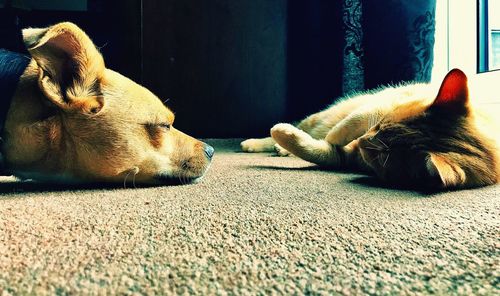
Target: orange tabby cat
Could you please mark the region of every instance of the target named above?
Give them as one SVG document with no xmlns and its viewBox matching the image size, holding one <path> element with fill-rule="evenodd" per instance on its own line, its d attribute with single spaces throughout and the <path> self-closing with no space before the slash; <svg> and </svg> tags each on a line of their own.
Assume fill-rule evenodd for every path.
<svg viewBox="0 0 500 296">
<path fill-rule="evenodd" d="M 447 74 L 438 90 L 430 84 L 410 84 L 397 87 L 390 87 L 345 99 L 318 113 L 311 115 L 295 126 L 282 123 L 275 125 L 271 130 L 271 137 L 262 139 L 250 139 L 241 143 L 242 149 L 248 152 L 256 152 L 276 150 L 280 155 L 293 154 L 305 160 L 327 167 L 372 171 L 383 180 L 398 185 L 422 186 L 436 188 L 464 188 L 490 185 L 500 181 L 500 124 L 494 117 L 470 102 L 467 78 L 462 71 L 455 69 Z"/>
</svg>

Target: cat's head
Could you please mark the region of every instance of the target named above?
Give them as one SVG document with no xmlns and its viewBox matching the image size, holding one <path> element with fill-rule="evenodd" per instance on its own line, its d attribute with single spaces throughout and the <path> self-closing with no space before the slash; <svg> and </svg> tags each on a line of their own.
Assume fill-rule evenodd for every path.
<svg viewBox="0 0 500 296">
<path fill-rule="evenodd" d="M 482 186 L 496 183 L 498 178 L 496 170 L 495 146 L 479 132 L 475 124 L 474 117 L 469 101 L 469 95 L 467 77 L 462 71 L 455 69 L 449 72 L 444 79 L 436 97 L 431 104 L 415 103 L 409 103 L 399 107 L 386 117 L 359 139 L 359 147 L 362 158 L 375 172 L 379 177 L 389 182 L 401 185 L 425 186 L 433 188 L 457 188 Z"/>
</svg>

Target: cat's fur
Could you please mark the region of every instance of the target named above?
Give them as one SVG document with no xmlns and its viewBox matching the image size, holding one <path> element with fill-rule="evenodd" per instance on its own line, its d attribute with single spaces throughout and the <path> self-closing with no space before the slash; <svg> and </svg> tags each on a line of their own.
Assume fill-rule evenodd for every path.
<svg viewBox="0 0 500 296">
<path fill-rule="evenodd" d="M 307 117 L 296 126 L 280 123 L 271 128 L 271 137 L 262 139 L 249 139 L 241 143 L 243 151 L 256 152 L 276 150 L 281 155 L 293 154 L 303 159 L 326 167 L 372 171 L 380 178 L 396 185 L 405 185 L 438 188 L 465 188 L 489 185 L 500 181 L 500 126 L 493 113 L 472 105 L 466 74 L 455 68 L 447 74 L 439 88 L 432 84 L 409 84 L 396 87 L 389 87 L 343 99 L 325 110 Z"/>
</svg>

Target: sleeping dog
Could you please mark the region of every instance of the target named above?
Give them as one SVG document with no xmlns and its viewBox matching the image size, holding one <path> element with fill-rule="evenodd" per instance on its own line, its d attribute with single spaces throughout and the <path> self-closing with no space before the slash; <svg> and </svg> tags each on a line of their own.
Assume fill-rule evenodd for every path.
<svg viewBox="0 0 500 296">
<path fill-rule="evenodd" d="M 194 181 L 202 177 L 208 168 L 214 152 L 212 147 L 181 132 L 173 127 L 174 115 L 153 93 L 116 72 L 106 68 L 103 58 L 88 36 L 78 27 L 71 23 L 60 23 L 47 28 L 23 29 L 23 41 L 31 56 L 26 56 L 6 51 L 0 51 L 0 103 L 1 153 L 5 171 L 19 177 L 54 182 L 124 182 L 128 177 L 138 183 L 153 184 L 163 184 L 173 180 Z"/>
</svg>

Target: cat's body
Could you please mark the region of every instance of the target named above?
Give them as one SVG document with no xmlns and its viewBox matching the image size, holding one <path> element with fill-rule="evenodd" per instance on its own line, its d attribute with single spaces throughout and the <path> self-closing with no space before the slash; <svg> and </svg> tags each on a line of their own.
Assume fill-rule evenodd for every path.
<svg viewBox="0 0 500 296">
<path fill-rule="evenodd" d="M 251 139 L 242 142 L 242 149 L 247 152 L 276 151 L 281 155 L 293 154 L 308 161 L 327 167 L 352 169 L 375 172 L 380 178 L 398 185 L 412 185 L 445 188 L 462 188 L 489 185 L 500 181 L 500 124 L 496 118 L 500 114 L 497 105 L 473 105 L 474 97 L 470 102 L 467 79 L 461 70 L 452 70 L 441 84 L 409 84 L 396 87 L 388 87 L 346 98 L 324 110 L 309 116 L 300 122 L 296 127 L 289 124 L 277 124 L 271 130 L 271 138 Z"/>
</svg>

